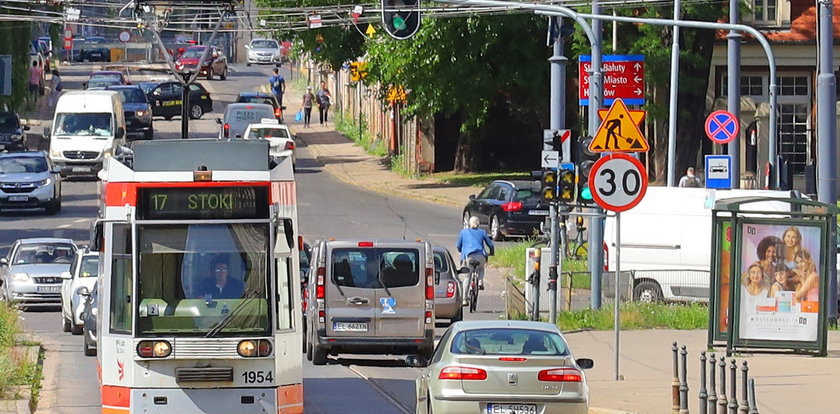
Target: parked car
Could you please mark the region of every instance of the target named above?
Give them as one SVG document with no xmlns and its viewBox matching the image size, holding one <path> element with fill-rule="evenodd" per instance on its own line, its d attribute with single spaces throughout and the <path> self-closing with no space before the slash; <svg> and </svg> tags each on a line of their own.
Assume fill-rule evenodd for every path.
<svg viewBox="0 0 840 414">
<path fill-rule="evenodd" d="M 76 253 L 77 248 L 72 240 L 59 238 L 30 238 L 16 240 L 8 251 L 7 256 L 0 259 L 0 300 L 29 305 L 34 304 L 61 304 L 61 273 L 69 270 Z"/>
<path fill-rule="evenodd" d="M 61 292 L 62 326 L 64 332 L 70 332 L 74 335 L 78 335 L 82 334 L 83 323 L 82 312 L 84 305 L 84 298 L 79 294 L 82 288 L 91 290 L 98 277 L 99 256 L 98 252 L 92 252 L 86 249 L 77 255 L 70 267 L 69 271 L 61 273 L 62 283 Z"/>
<path fill-rule="evenodd" d="M 434 327 L 433 258 L 431 245 L 427 242 L 395 240 L 321 240 L 313 247 L 312 260 L 318 276 L 308 287 L 307 325 L 306 350 L 307 358 L 317 365 L 325 365 L 328 354 L 386 354 L 415 353 L 430 357 L 434 346 Z"/>
<path fill-rule="evenodd" d="M 44 151 L 0 153 L 0 209 L 45 208 L 48 214 L 57 214 L 61 209 L 61 182 L 60 169 L 52 163 Z"/>
<path fill-rule="evenodd" d="M 272 159 L 277 160 L 288 157 L 292 159 L 293 169 L 296 168 L 296 144 L 293 136 L 287 126 L 279 123 L 276 119 L 270 118 L 263 119 L 258 123 L 248 125 L 242 136 L 243 139 L 264 139 L 269 141 L 269 154 Z"/>
<path fill-rule="evenodd" d="M 251 66 L 251 64 L 274 64 L 279 65 L 282 61 L 282 53 L 281 48 L 277 41 L 273 39 L 258 38 L 256 39 L 252 39 L 249 44 L 245 46 L 248 50 L 247 55 L 247 66 Z"/>
<path fill-rule="evenodd" d="M 177 81 L 168 81 L 159 83 L 155 86 L 147 93 L 147 97 L 152 105 L 152 111 L 154 116 L 161 116 L 168 120 L 181 115 L 183 87 Z M 189 115 L 191 119 L 198 119 L 202 117 L 204 113 L 211 112 L 212 110 L 213 101 L 209 93 L 200 83 L 192 83 L 189 87 L 190 108 Z"/>
<path fill-rule="evenodd" d="M 429 365 L 416 380 L 416 413 L 502 413 L 587 414 L 589 409 L 589 389 L 584 371 L 594 365 L 593 359 L 575 359 L 560 330 L 553 324 L 531 321 L 487 321 L 460 321 L 449 327 L 440 340 Z M 422 366 L 429 362 L 421 356 L 409 356 L 405 361 L 412 366 Z"/>
<path fill-rule="evenodd" d="M 91 61 L 111 62 L 111 57 L 110 48 L 107 44 L 107 41 L 104 37 L 92 36 L 84 39 L 81 44 L 80 49 L 75 59 L 80 62 Z"/>
<path fill-rule="evenodd" d="M 459 268 L 455 263 L 450 253 L 446 248 L 439 246 L 433 246 L 435 270 L 435 318 L 449 319 L 452 324 L 463 319 L 462 292 L 461 283 L 457 276 Z"/>
<path fill-rule="evenodd" d="M 191 46 L 179 57 L 175 63 L 175 69 L 180 72 L 193 72 L 198 71 L 198 76 L 205 76 L 209 81 L 218 75 L 221 80 L 226 80 L 228 71 L 227 58 L 218 48 L 212 46 L 200 68 L 197 68 L 201 58 L 208 46 Z"/>
<path fill-rule="evenodd" d="M 240 92 L 235 102 L 238 103 L 247 103 L 270 104 L 274 109 L 274 114 L 276 118 L 280 123 L 284 123 L 284 113 L 285 107 L 281 107 L 273 94 L 262 92 L 253 92 L 249 91 L 247 92 Z"/>
<path fill-rule="evenodd" d="M 539 190 L 539 182 L 533 181 L 517 181 L 495 180 L 476 196 L 472 194 L 462 213 L 464 229 L 469 227 L 468 221 L 471 216 L 477 216 L 480 221 L 480 226 L 488 231 L 489 236 L 494 240 L 501 240 L 507 237 L 526 237 L 538 235 L 540 231 L 540 225 L 549 213 L 549 206 L 541 201 Z"/>
<path fill-rule="evenodd" d="M 30 130 L 29 126 L 22 125 L 19 116 L 16 112 L 8 111 L 2 111 L 0 114 L 0 151 L 4 150 L 11 151 L 18 151 L 25 150 L 24 131 Z"/>
<path fill-rule="evenodd" d="M 149 140 L 153 139 L 154 132 L 153 125 L 152 109 L 146 94 L 140 86 L 134 85 L 113 85 L 105 89 L 118 91 L 122 97 L 123 103 L 124 114 L 126 125 L 126 139 L 132 140 L 138 137 L 142 139 Z"/>
<path fill-rule="evenodd" d="M 49 45 L 50 43 L 39 38 L 31 41 L 33 46 L 41 56 L 43 61 L 43 68 L 45 72 L 50 72 L 51 68 L 51 64 L 50 59 L 52 53 Z"/>
<path fill-rule="evenodd" d="M 94 282 L 93 287 L 89 290 L 84 287 L 80 288 L 79 295 L 85 299 L 82 312 L 83 326 L 83 351 L 85 356 L 96 356 L 97 350 L 97 327 L 98 305 L 98 282 Z"/>
</svg>

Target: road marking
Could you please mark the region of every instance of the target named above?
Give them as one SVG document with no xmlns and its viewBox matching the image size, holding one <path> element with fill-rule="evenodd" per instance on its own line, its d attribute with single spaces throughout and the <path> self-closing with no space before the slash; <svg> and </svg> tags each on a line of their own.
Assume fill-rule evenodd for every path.
<svg viewBox="0 0 840 414">
<path fill-rule="evenodd" d="M 380 385 L 373 381 L 368 377 L 351 365 L 350 364 L 347 368 L 369 383 L 373 388 L 383 396 L 390 402 L 396 406 L 399 410 L 406 414 L 413 414 L 415 410 L 410 410 L 397 400 L 385 391 Z"/>
<path fill-rule="evenodd" d="M 457 238 L 458 236 L 458 234 L 428 234 L 429 237 L 442 237 Z"/>
<path fill-rule="evenodd" d="M 82 223 L 90 221 L 92 219 L 86 218 L 82 218 L 80 219 L 74 220 L 73 223 Z"/>
<path fill-rule="evenodd" d="M 71 227 L 71 224 L 63 224 L 56 227 L 59 229 L 63 229 Z"/>
</svg>

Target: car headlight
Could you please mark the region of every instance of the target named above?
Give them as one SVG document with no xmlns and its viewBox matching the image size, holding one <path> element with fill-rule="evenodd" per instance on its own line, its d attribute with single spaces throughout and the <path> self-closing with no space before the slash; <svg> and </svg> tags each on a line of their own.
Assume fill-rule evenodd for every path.
<svg viewBox="0 0 840 414">
<path fill-rule="evenodd" d="M 11 137 L 11 139 L 15 141 L 19 141 L 23 138 L 21 134 L 12 134 Z"/>
<path fill-rule="evenodd" d="M 145 115 L 146 115 L 146 111 L 140 110 L 139 110 L 134 113 L 138 116 L 141 117 Z"/>
<path fill-rule="evenodd" d="M 47 178 L 41 181 L 35 182 L 35 185 L 40 187 L 43 186 L 49 185 L 52 181 L 50 178 Z"/>
<path fill-rule="evenodd" d="M 58 150 L 53 148 L 53 149 L 50 150 L 50 156 L 53 157 L 61 157 L 61 152 Z"/>
<path fill-rule="evenodd" d="M 28 282 L 32 280 L 28 274 L 29 273 L 21 272 L 20 273 L 16 273 L 12 275 L 12 281 L 19 282 Z"/>
</svg>

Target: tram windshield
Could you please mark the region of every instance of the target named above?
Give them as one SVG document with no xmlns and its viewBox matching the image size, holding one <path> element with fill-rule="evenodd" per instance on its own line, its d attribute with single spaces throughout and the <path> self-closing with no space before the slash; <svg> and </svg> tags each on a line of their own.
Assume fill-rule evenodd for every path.
<svg viewBox="0 0 840 414">
<path fill-rule="evenodd" d="M 269 263 L 269 224 L 156 224 L 138 226 L 138 314 L 137 331 L 139 335 L 181 334 L 188 335 L 217 335 L 268 334 L 270 327 L 267 274 Z"/>
</svg>

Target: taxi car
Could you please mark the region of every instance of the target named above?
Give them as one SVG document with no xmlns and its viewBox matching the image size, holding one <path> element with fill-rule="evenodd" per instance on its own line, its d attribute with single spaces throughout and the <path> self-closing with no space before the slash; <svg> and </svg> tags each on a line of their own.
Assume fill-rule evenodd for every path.
<svg viewBox="0 0 840 414">
<path fill-rule="evenodd" d="M 289 129 L 285 124 L 279 123 L 276 119 L 268 118 L 264 118 L 258 123 L 248 125 L 242 136 L 243 139 L 265 139 L 269 141 L 269 154 L 274 159 L 291 157 L 293 164 L 293 169 L 296 165 L 296 146 L 294 138 Z"/>
<path fill-rule="evenodd" d="M 147 96 L 149 101 L 152 105 L 152 110 L 153 116 L 160 116 L 168 120 L 181 115 L 183 88 L 181 84 L 176 81 L 165 81 L 153 86 L 148 89 Z M 212 111 L 213 101 L 209 93 L 200 83 L 193 83 L 189 85 L 189 117 L 192 119 L 199 119 L 206 113 Z"/>
</svg>

